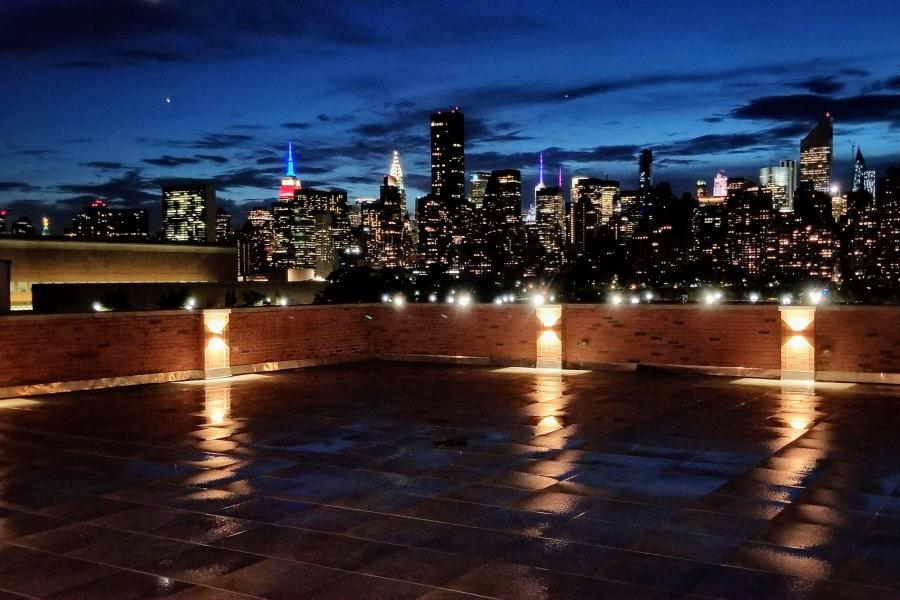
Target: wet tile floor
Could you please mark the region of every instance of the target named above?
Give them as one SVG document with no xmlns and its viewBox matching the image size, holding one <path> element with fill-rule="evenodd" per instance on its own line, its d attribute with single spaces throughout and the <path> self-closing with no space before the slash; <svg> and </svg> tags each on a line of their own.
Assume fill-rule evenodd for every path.
<svg viewBox="0 0 900 600">
<path fill-rule="evenodd" d="M 900 598 L 900 387 L 842 385 L 796 388 L 769 383 L 639 373 L 546 374 L 527 370 L 384 363 L 362 363 L 201 382 L 135 387 L 0 401 L 0 598 L 358 599 L 549 598 Z"/>
</svg>

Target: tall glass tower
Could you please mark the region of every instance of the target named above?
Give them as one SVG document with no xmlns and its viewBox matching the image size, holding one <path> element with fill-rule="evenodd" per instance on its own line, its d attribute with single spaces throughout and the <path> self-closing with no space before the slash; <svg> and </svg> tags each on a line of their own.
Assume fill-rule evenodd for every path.
<svg viewBox="0 0 900 600">
<path fill-rule="evenodd" d="M 815 190 L 825 193 L 830 193 L 832 160 L 833 156 L 833 117 L 827 112 L 824 117 L 808 135 L 801 141 L 800 168 L 800 183 L 809 182 Z"/>
</svg>

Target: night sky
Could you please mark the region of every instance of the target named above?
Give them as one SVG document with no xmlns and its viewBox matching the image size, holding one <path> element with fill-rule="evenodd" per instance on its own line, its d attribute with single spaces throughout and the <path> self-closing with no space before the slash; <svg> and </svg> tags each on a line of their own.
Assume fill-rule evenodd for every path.
<svg viewBox="0 0 900 600">
<path fill-rule="evenodd" d="M 566 175 L 607 173 L 628 188 L 636 186 L 638 148 L 653 146 L 657 181 L 669 180 L 677 192 L 692 190 L 696 178 L 711 179 L 717 169 L 755 178 L 758 168 L 799 156 L 799 139 L 827 109 L 835 116 L 836 177 L 847 180 L 851 141 L 860 145 L 870 165 L 880 168 L 900 159 L 900 9 L 896 2 L 696 2 L 655 0 L 624 2 L 325 2 L 132 0 L 0 2 L 0 203 L 13 217 L 50 215 L 55 234 L 70 226 L 73 213 L 97 196 L 116 206 L 145 206 L 158 227 L 161 180 L 205 177 L 216 181 L 220 200 L 243 222 L 247 206 L 270 203 L 276 195 L 287 140 L 294 140 L 303 185 L 346 188 L 351 198 L 376 196 L 393 147 L 401 152 L 410 199 L 427 192 L 429 179 L 428 114 L 457 104 L 467 116 L 466 171 L 523 168 L 526 201 L 536 178 L 538 153 L 543 152 L 549 170 L 563 164 Z"/>
</svg>

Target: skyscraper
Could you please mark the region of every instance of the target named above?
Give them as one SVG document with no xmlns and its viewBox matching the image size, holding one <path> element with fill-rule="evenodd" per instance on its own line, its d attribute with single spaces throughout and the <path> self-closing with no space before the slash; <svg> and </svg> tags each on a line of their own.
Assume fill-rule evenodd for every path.
<svg viewBox="0 0 900 600">
<path fill-rule="evenodd" d="M 640 150 L 639 169 L 639 192 L 643 192 L 652 188 L 653 183 L 652 174 L 652 149 L 648 148 Z"/>
<path fill-rule="evenodd" d="M 490 172 L 471 172 L 469 182 L 469 202 L 474 210 L 481 210 L 483 203 L 484 195 L 488 179 L 490 178 Z"/>
<path fill-rule="evenodd" d="M 0 234 L 4 234 L 6 231 L 6 224 L 8 212 L 6 209 L 0 209 Z"/>
<path fill-rule="evenodd" d="M 76 237 L 83 239 L 113 239 L 126 240 L 143 239 L 149 237 L 149 220 L 147 211 L 143 209 L 111 208 L 101 199 L 96 199 L 90 205 L 77 213 L 73 220 L 73 232 Z"/>
<path fill-rule="evenodd" d="M 539 154 L 539 175 L 538 182 L 535 186 L 531 207 L 529 209 L 529 213 L 533 213 L 535 216 L 534 220 L 536 220 L 537 200 L 538 192 L 546 187 L 544 180 L 544 159 L 543 154 Z"/>
<path fill-rule="evenodd" d="M 713 197 L 725 199 L 728 195 L 728 178 L 726 172 L 723 170 L 719 170 L 716 174 L 713 181 Z"/>
<path fill-rule="evenodd" d="M 865 166 L 865 160 L 861 152 L 861 148 L 856 146 L 856 150 L 851 177 L 851 191 L 856 192 L 863 189 Z"/>
<path fill-rule="evenodd" d="M 464 240 L 469 210 L 465 196 L 464 125 L 464 114 L 456 107 L 447 112 L 438 112 L 431 115 L 430 127 L 431 139 L 431 195 L 441 203 L 449 221 L 447 225 L 450 237 L 450 253 L 436 258 L 440 264 L 458 266 L 459 250 Z"/>
<path fill-rule="evenodd" d="M 550 187 L 545 186 L 536 192 L 536 213 L 535 226 L 538 242 L 542 250 L 545 268 L 558 269 L 561 265 L 565 235 L 565 205 L 561 187 Z"/>
<path fill-rule="evenodd" d="M 274 220 L 271 212 L 263 207 L 253 207 L 248 212 L 248 219 L 237 236 L 238 242 L 239 274 L 245 280 L 264 275 L 270 265 L 274 242 Z"/>
<path fill-rule="evenodd" d="M 520 265 L 522 244 L 521 185 L 521 174 L 519 170 L 509 169 L 492 171 L 485 193 L 483 210 L 484 212 L 486 252 L 494 274 L 509 274 Z"/>
<path fill-rule="evenodd" d="M 392 159 L 389 170 L 389 176 L 393 178 L 394 182 L 394 185 L 400 189 L 405 189 L 404 186 L 403 172 L 399 155 L 399 151 L 395 149 L 392 154 Z"/>
<path fill-rule="evenodd" d="M 793 197 L 794 193 L 793 178 L 793 170 L 790 166 L 785 166 L 784 163 L 794 161 L 781 161 L 782 165 L 778 166 L 766 167 L 761 168 L 759 172 L 759 185 L 771 192 L 775 209 L 780 212 L 791 212 L 793 205 Z"/>
<path fill-rule="evenodd" d="M 865 191 L 874 198 L 876 194 L 876 186 L 877 176 L 875 170 L 866 168 L 865 160 L 861 152 L 861 148 L 856 147 L 856 153 L 854 161 L 851 182 L 851 192 Z"/>
<path fill-rule="evenodd" d="M 824 117 L 808 135 L 801 141 L 800 170 L 800 183 L 810 182 L 814 190 L 826 193 L 830 193 L 833 150 L 833 118 L 827 112 Z"/>
<path fill-rule="evenodd" d="M 302 188 L 301 182 L 296 175 L 292 145 L 292 141 L 288 142 L 288 150 L 286 160 L 285 175 L 282 177 L 279 191 L 279 200 L 293 200 L 296 191 Z"/>
<path fill-rule="evenodd" d="M 695 184 L 696 196 L 697 200 L 700 201 L 704 200 L 708 194 L 708 186 L 706 180 L 698 179 Z"/>
<path fill-rule="evenodd" d="M 225 244 L 233 242 L 233 232 L 231 222 L 232 221 L 231 216 L 224 207 L 219 207 L 216 212 L 216 243 Z"/>
<path fill-rule="evenodd" d="M 395 149 L 390 168 L 390 174 L 384 177 L 377 206 L 377 215 L 376 226 L 372 240 L 372 251 L 369 259 L 374 263 L 386 267 L 399 267 L 408 265 L 404 241 L 404 224 L 407 218 L 406 201 L 406 192 L 403 186 L 403 176 L 398 153 Z"/>
<path fill-rule="evenodd" d="M 196 181 L 189 181 L 162 186 L 162 200 L 163 208 L 162 231 L 164 240 L 179 242 L 211 242 L 215 240 L 215 187 L 211 183 Z"/>
<path fill-rule="evenodd" d="M 742 178 L 734 178 L 728 182 L 727 213 L 727 243 L 729 259 L 731 264 L 742 269 L 750 276 L 758 277 L 768 274 L 777 257 L 777 233 L 775 228 L 774 213 L 771 195 L 768 190 L 751 185 L 748 181 Z"/>
</svg>

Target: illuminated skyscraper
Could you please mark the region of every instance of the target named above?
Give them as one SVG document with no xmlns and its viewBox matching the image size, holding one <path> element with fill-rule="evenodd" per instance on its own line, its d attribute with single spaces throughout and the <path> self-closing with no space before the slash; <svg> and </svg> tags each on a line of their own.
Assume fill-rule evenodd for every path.
<svg viewBox="0 0 900 600">
<path fill-rule="evenodd" d="M 828 194 L 831 186 L 831 174 L 833 151 L 833 119 L 829 112 L 801 142 L 800 169 L 800 183 L 810 182 L 815 190 Z"/>
<path fill-rule="evenodd" d="M 83 239 L 117 239 L 121 240 L 136 239 L 146 239 L 149 235 L 149 221 L 147 211 L 143 209 L 109 208 L 104 200 L 96 199 L 91 205 L 81 210 L 73 219 L 73 232 L 75 237 Z"/>
<path fill-rule="evenodd" d="M 464 115 L 457 107 L 447 112 L 438 112 L 431 115 L 430 127 L 431 139 L 431 196 L 441 203 L 449 221 L 446 227 L 450 235 L 450 245 L 442 256 L 436 257 L 439 264 L 450 266 L 458 266 L 459 252 L 465 238 L 465 231 L 468 224 L 469 212 L 465 196 L 464 125 Z"/>
<path fill-rule="evenodd" d="M 728 195 L 728 178 L 726 172 L 720 169 L 715 176 L 713 182 L 713 197 L 718 198 L 726 198 Z"/>
<path fill-rule="evenodd" d="M 36 233 L 34 225 L 29 217 L 23 215 L 16 220 L 11 226 L 11 234 L 15 236 L 34 236 Z"/>
<path fill-rule="evenodd" d="M 882 280 L 888 285 L 895 288 L 900 284 L 900 167 L 892 167 L 887 169 L 886 176 L 879 179 L 876 207 L 879 224 L 879 238 L 877 254 L 878 273 Z"/>
<path fill-rule="evenodd" d="M 286 162 L 285 174 L 281 181 L 279 192 L 279 199 L 283 201 L 288 200 L 293 200 L 295 192 L 302 188 L 301 182 L 296 175 L 292 145 L 289 141 Z"/>
<path fill-rule="evenodd" d="M 212 183 L 194 181 L 196 182 L 173 183 L 162 187 L 162 200 L 163 208 L 162 231 L 164 240 L 179 242 L 213 242 L 215 238 L 215 187 Z"/>
<path fill-rule="evenodd" d="M 707 197 L 708 193 L 708 188 L 706 180 L 696 180 L 696 197 L 698 201 L 702 201 Z"/>
<path fill-rule="evenodd" d="M 783 165 L 761 168 L 759 172 L 759 185 L 768 190 L 772 194 L 774 206 L 777 211 L 784 212 L 791 212 L 793 205 L 793 197 L 794 193 L 793 178 L 793 167 L 785 166 L 783 163 L 794 161 L 781 161 Z"/>
<path fill-rule="evenodd" d="M 269 268 L 274 244 L 274 220 L 271 212 L 263 207 L 253 207 L 248 212 L 248 220 L 237 236 L 238 244 L 239 274 L 244 280 L 263 276 Z"/>
<path fill-rule="evenodd" d="M 484 212 L 486 252 L 494 274 L 509 273 L 520 265 L 523 240 L 521 205 L 521 174 L 519 170 L 510 169 L 492 171 L 485 193 L 483 210 Z"/>
<path fill-rule="evenodd" d="M 490 174 L 489 172 L 471 172 L 469 182 L 469 201 L 473 209 L 478 210 L 482 208 L 485 191 Z"/>
<path fill-rule="evenodd" d="M 216 212 L 216 239 L 217 243 L 225 244 L 233 242 L 233 233 L 231 222 L 231 216 L 224 207 L 219 207 Z"/>
<path fill-rule="evenodd" d="M 861 152 L 861 148 L 856 147 L 855 159 L 854 160 L 851 181 L 851 191 L 856 192 L 863 189 L 865 166 L 865 160 Z"/>
<path fill-rule="evenodd" d="M 389 176 L 393 178 L 394 182 L 394 185 L 400 189 L 405 189 L 404 187 L 403 170 L 400 162 L 399 151 L 395 149 L 392 154 L 392 159 L 389 171 Z"/>
<path fill-rule="evenodd" d="M 6 209 L 0 209 L 0 235 L 6 233 L 6 224 L 8 212 Z"/>
<path fill-rule="evenodd" d="M 389 175 L 385 176 L 380 191 L 380 195 L 376 209 L 377 213 L 376 225 L 372 241 L 372 250 L 369 254 L 370 262 L 386 267 L 399 267 L 408 265 L 408 259 L 404 242 L 404 224 L 408 217 L 406 207 L 406 192 L 403 186 L 403 177 L 398 152 L 394 151 Z"/>
<path fill-rule="evenodd" d="M 876 194 L 876 184 L 877 178 L 875 170 L 867 170 L 864 158 L 859 147 L 857 147 L 856 152 L 851 180 L 851 191 L 865 191 L 874 198 Z"/>
<path fill-rule="evenodd" d="M 652 173 L 652 149 L 647 148 L 640 151 L 639 168 L 639 192 L 642 192 L 651 188 L 653 184 Z"/>
<path fill-rule="evenodd" d="M 768 190 L 752 185 L 744 178 L 734 178 L 728 182 L 727 211 L 727 240 L 728 256 L 731 264 L 742 269 L 749 275 L 757 277 L 766 275 L 774 268 L 777 257 L 777 235 L 772 197 Z"/>
<path fill-rule="evenodd" d="M 565 240 L 565 205 L 561 187 L 545 187 L 536 191 L 536 212 L 535 227 L 538 240 L 544 256 L 544 266 L 551 268 L 560 268 Z"/>
</svg>

